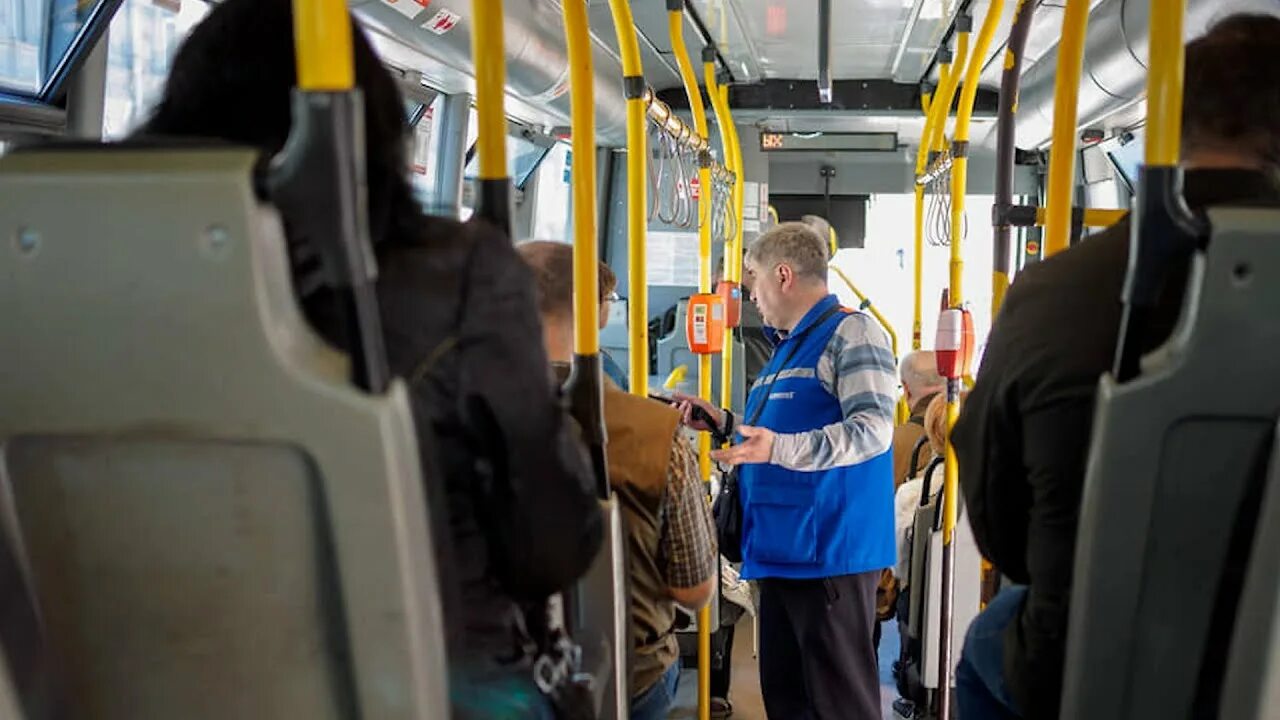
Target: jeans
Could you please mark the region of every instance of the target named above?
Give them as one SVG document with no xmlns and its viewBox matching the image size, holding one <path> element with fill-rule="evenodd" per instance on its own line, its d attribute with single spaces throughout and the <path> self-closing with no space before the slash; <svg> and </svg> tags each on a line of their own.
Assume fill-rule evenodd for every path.
<svg viewBox="0 0 1280 720">
<path fill-rule="evenodd" d="M 1004 632 L 1011 622 L 1015 622 L 1025 600 L 1027 587 L 1015 586 L 1002 590 L 972 623 L 966 636 L 962 653 L 956 672 L 956 700 L 959 720 L 1017 720 L 1021 717 L 1008 691 L 1003 671 L 1004 649 Z"/>
<path fill-rule="evenodd" d="M 653 686 L 631 701 L 630 710 L 630 720 L 665 720 L 675 699 L 678 688 L 681 668 L 681 663 L 678 659 Z"/>
</svg>

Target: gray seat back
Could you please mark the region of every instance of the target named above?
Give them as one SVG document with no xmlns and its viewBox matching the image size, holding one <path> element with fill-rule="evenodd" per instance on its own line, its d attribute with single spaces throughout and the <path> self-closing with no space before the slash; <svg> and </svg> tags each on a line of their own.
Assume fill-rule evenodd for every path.
<svg viewBox="0 0 1280 720">
<path fill-rule="evenodd" d="M 1268 482 L 1258 522 L 1258 532 L 1250 560 L 1250 568 L 1242 596 L 1228 664 L 1219 717 L 1243 720 L 1270 720 L 1280 705 L 1280 452 L 1280 427 L 1272 454 Z"/>
<path fill-rule="evenodd" d="M 1071 606 L 1062 718 L 1079 718 L 1186 717 L 1194 706 L 1212 705 L 1222 643 L 1229 640 L 1239 583 L 1223 570 L 1247 561 L 1280 402 L 1280 376 L 1274 365 L 1280 339 L 1280 242 L 1276 237 L 1280 214 L 1271 210 L 1219 208 L 1210 212 L 1213 235 L 1206 251 L 1194 260 L 1181 322 L 1169 343 L 1145 359 L 1141 377 L 1119 386 L 1108 376 L 1102 380 L 1081 510 Z"/>
<path fill-rule="evenodd" d="M 416 442 L 405 389 L 397 382 L 384 397 L 366 396 L 347 383 L 346 358 L 320 342 L 303 320 L 293 293 L 282 228 L 274 211 L 256 201 L 250 185 L 254 154 L 243 150 L 96 149 L 17 153 L 0 159 L 0 345 L 6 349 L 5 382 L 0 382 L 0 514 L 7 536 L 20 550 L 76 718 L 442 718 L 448 716 L 442 618 Z"/>
</svg>

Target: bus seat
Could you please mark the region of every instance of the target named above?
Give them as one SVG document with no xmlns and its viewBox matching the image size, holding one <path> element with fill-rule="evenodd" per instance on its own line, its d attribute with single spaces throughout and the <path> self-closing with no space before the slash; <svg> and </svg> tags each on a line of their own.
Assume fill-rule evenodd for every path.
<svg viewBox="0 0 1280 720">
<path fill-rule="evenodd" d="M 1264 488 L 1265 466 L 1280 409 L 1280 375 L 1274 368 L 1280 341 L 1280 242 L 1276 237 L 1280 213 L 1263 209 L 1215 208 L 1208 213 L 1213 231 L 1208 247 L 1193 260 L 1181 321 L 1167 345 L 1144 358 L 1141 376 L 1118 386 L 1110 375 L 1102 378 L 1080 514 L 1069 625 L 1062 718 L 1100 720 L 1136 717 L 1188 717 L 1190 708 L 1214 708 L 1225 656 L 1218 656 L 1231 637 L 1240 583 L 1223 569 L 1248 560 Z"/>
<path fill-rule="evenodd" d="M 304 321 L 294 296 L 280 219 L 253 193 L 254 152 L 238 149 L 170 149 L 93 146 L 17 152 L 0 159 L 0 346 L 5 348 L 6 381 L 0 384 L 0 527 L 21 553 L 74 716 L 99 718 L 443 718 L 448 716 L 442 616 L 413 423 L 403 383 L 377 398 L 358 391 L 347 381 L 346 357 L 321 342 Z"/>
<path fill-rule="evenodd" d="M 627 539 L 624 519 L 617 496 L 600 500 L 605 524 L 606 539 L 588 571 L 576 587 L 575 617 L 572 626 L 575 638 L 583 648 L 583 671 L 595 678 L 595 702 L 600 720 L 620 720 L 628 717 L 631 695 L 630 674 L 634 649 L 630 633 L 630 581 L 627 568 Z"/>
<path fill-rule="evenodd" d="M 1223 692 L 1222 705 L 1218 717 L 1245 720 L 1266 720 L 1274 715 L 1276 707 L 1280 706 L 1280 451 L 1280 427 L 1272 450 L 1270 473 L 1258 522 L 1258 533 L 1250 560 L 1250 568 L 1241 600 Z"/>
</svg>

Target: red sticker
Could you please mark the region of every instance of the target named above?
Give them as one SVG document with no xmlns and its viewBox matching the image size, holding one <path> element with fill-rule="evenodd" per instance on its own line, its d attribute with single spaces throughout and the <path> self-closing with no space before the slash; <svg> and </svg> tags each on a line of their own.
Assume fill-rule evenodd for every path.
<svg viewBox="0 0 1280 720">
<path fill-rule="evenodd" d="M 700 185 L 699 178 L 695 177 L 689 181 L 691 198 L 695 200 L 700 199 Z"/>
<path fill-rule="evenodd" d="M 429 6 L 431 0 L 382 0 L 383 3 L 390 6 L 406 17 L 412 19 L 416 17 L 423 10 Z"/>
<path fill-rule="evenodd" d="M 438 35 L 444 35 L 453 29 L 462 19 L 460 15 L 447 8 L 442 8 L 429 20 L 422 27 Z"/>
</svg>

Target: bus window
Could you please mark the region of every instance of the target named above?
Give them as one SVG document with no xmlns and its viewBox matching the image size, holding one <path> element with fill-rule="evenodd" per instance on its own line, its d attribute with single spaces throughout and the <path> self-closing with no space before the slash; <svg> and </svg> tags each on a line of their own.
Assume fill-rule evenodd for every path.
<svg viewBox="0 0 1280 720">
<path fill-rule="evenodd" d="M 146 120 L 154 104 L 159 100 L 173 56 L 192 28 L 207 14 L 210 6 L 203 0 L 124 0 L 111 23 L 109 39 L 103 134 L 105 139 L 118 139 L 133 131 Z"/>
<path fill-rule="evenodd" d="M 1144 161 L 1145 148 L 1144 135 L 1126 135 L 1127 141 L 1120 139 L 1114 140 L 1114 146 L 1108 153 L 1110 158 L 1121 178 L 1128 187 L 1131 193 L 1136 190 L 1138 177 L 1138 169 Z"/>
<path fill-rule="evenodd" d="M 570 148 L 566 143 L 557 142 L 546 155 L 535 171 L 536 182 L 533 186 L 533 238 L 569 242 L 569 215 L 571 202 L 570 189 Z"/>
<path fill-rule="evenodd" d="M 411 121 L 414 115 L 420 115 L 412 130 L 411 179 L 415 195 L 424 208 L 431 208 L 437 202 L 436 193 L 436 176 L 434 169 L 436 165 L 435 150 L 431 140 L 437 129 L 435 116 L 438 111 L 441 96 L 437 96 L 426 108 L 419 110 L 418 103 L 408 102 Z"/>
<path fill-rule="evenodd" d="M 548 153 L 550 149 L 549 145 L 538 143 L 518 136 L 507 136 L 507 143 L 508 171 L 513 183 L 514 187 L 523 189 L 527 181 L 539 164 Z M 474 180 L 478 177 L 478 156 L 473 152 L 464 170 L 464 178 L 469 181 Z"/>
<path fill-rule="evenodd" d="M 0 0 L 0 92 L 22 96 L 28 99 L 48 102 L 68 75 L 69 62 L 73 60 L 75 53 L 87 47 L 81 41 L 91 20 L 100 14 L 102 3 L 71 0 Z"/>
</svg>

